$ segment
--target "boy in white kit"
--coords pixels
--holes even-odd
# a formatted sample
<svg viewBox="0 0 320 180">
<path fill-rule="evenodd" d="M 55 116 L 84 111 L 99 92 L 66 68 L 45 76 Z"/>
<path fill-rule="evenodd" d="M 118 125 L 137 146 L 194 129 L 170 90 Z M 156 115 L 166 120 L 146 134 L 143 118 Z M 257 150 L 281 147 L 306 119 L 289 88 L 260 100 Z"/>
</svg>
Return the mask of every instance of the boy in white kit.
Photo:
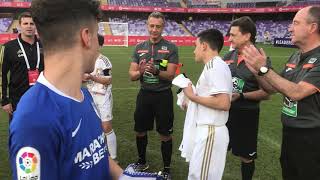
<svg viewBox="0 0 320 180">
<path fill-rule="evenodd" d="M 112 112 L 113 105 L 112 90 L 111 92 L 112 87 L 111 80 L 112 82 L 112 77 L 111 73 L 112 65 L 109 59 L 105 55 L 100 54 L 95 63 L 95 68 L 93 72 L 89 74 L 84 74 L 84 80 L 87 81 L 87 87 L 93 98 L 95 104 L 99 112 L 102 123 L 102 127 L 106 137 L 107 141 L 108 150 L 111 158 L 116 160 L 117 154 L 117 146 L 116 137 L 115 133 L 112 128 L 112 123 L 111 121 L 113 117 Z M 104 43 L 104 37 L 98 34 L 99 47 L 102 47 Z"/>
<path fill-rule="evenodd" d="M 229 139 L 228 129 L 225 125 L 228 119 L 228 112 L 231 104 L 232 88 L 232 80 L 230 71 L 228 65 L 223 61 L 219 55 L 219 53 L 223 46 L 224 41 L 223 36 L 220 31 L 214 29 L 210 29 L 201 32 L 197 37 L 196 43 L 196 47 L 194 51 L 195 57 L 195 61 L 205 64 L 204 68 L 197 83 L 195 92 L 193 91 L 191 82 L 188 87 L 183 89 L 184 94 L 196 105 L 194 114 L 195 128 L 192 132 L 194 133 L 193 146 L 189 167 L 188 180 L 220 180 L 222 177 L 224 169 Z"/>
</svg>

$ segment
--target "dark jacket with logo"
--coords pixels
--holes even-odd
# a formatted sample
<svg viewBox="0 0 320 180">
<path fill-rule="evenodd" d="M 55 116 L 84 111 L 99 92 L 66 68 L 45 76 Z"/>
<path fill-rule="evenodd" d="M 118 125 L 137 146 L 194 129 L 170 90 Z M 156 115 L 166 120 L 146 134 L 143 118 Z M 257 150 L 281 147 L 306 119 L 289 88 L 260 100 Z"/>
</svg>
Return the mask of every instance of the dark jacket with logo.
<svg viewBox="0 0 320 180">
<path fill-rule="evenodd" d="M 308 83 L 314 86 L 319 90 L 315 93 L 298 101 L 294 101 L 287 97 L 284 97 L 283 101 L 282 114 L 282 122 L 286 127 L 303 128 L 320 128 L 320 91 L 319 93 L 320 85 L 320 46 L 308 52 L 302 54 L 299 52 L 294 53 L 289 59 L 286 66 L 281 75 L 286 79 L 292 82 L 297 83 L 303 81 Z"/>
<path fill-rule="evenodd" d="M 2 67 L 2 106 L 7 104 L 12 103 L 14 110 L 22 95 L 30 88 L 28 78 L 28 71 L 23 54 L 18 43 L 17 39 L 8 42 L 2 47 L 4 47 L 2 59 L 3 62 Z M 36 38 L 34 44 L 30 44 L 26 42 L 21 39 L 21 35 L 19 35 L 20 42 L 21 42 L 27 55 L 31 70 L 35 70 L 37 62 L 37 50 L 36 41 L 40 41 Z M 41 43 L 39 43 L 40 49 L 40 59 L 39 72 L 43 71 L 44 67 L 43 54 L 41 49 Z M 9 90 L 9 96 L 8 93 L 8 88 Z M 9 82 L 7 81 L 9 77 Z"/>
<path fill-rule="evenodd" d="M 156 68 L 157 68 L 161 71 L 166 71 L 166 64 L 169 63 L 178 64 L 179 60 L 178 55 L 178 50 L 177 46 L 170 42 L 162 38 L 159 42 L 154 44 L 149 40 L 143 42 L 137 45 L 133 53 L 132 57 L 132 61 L 138 63 L 138 64 L 143 60 L 147 62 L 151 60 L 153 60 Z M 152 91 L 157 92 L 166 90 L 171 88 L 171 81 L 161 79 L 160 80 L 158 76 L 153 76 L 149 77 L 148 75 L 144 74 L 140 79 L 141 85 L 141 89 L 149 91 Z"/>
<path fill-rule="evenodd" d="M 232 74 L 233 88 L 233 92 L 240 93 L 244 93 L 249 92 L 256 91 L 260 89 L 259 84 L 256 78 L 252 72 L 248 69 L 245 63 L 245 61 L 239 61 L 238 58 L 238 50 L 236 49 L 232 51 L 231 51 L 224 56 L 224 60 L 229 66 L 230 70 Z M 245 99 L 239 99 L 233 102 L 232 103 L 231 108 L 234 109 L 258 109 L 260 101 Z M 271 62 L 269 58 L 268 58 L 267 62 L 270 67 L 271 67 Z"/>
</svg>

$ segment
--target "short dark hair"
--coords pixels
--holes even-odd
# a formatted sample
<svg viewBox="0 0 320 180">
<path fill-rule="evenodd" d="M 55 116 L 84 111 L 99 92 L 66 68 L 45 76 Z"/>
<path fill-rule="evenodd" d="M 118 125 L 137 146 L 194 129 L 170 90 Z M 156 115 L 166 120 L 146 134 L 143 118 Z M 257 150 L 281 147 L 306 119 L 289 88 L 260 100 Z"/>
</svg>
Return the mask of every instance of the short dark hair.
<svg viewBox="0 0 320 180">
<path fill-rule="evenodd" d="M 148 17 L 148 21 L 150 17 L 151 19 L 151 17 L 159 19 L 160 17 L 163 21 L 165 25 L 165 19 L 164 15 L 160 12 L 152 12 Z"/>
<path fill-rule="evenodd" d="M 310 21 L 312 23 L 316 23 L 318 28 L 318 34 L 320 34 L 320 6 L 311 6 L 308 13 L 309 16 L 308 21 Z"/>
<path fill-rule="evenodd" d="M 30 12 L 24 12 L 20 14 L 18 19 L 19 23 L 20 25 L 21 23 L 22 18 L 32 18 L 32 17 Z"/>
<path fill-rule="evenodd" d="M 104 36 L 100 34 L 98 34 L 98 40 L 99 46 L 103 46 L 104 44 Z"/>
<path fill-rule="evenodd" d="M 239 27 L 239 31 L 243 34 L 249 33 L 251 34 L 250 41 L 253 43 L 255 43 L 256 37 L 256 26 L 255 24 L 250 17 L 246 16 L 243 16 L 231 22 L 230 28 L 231 27 L 235 26 Z"/>
<path fill-rule="evenodd" d="M 54 49 L 66 49 L 72 47 L 76 41 L 75 33 L 82 27 L 87 27 L 92 30 L 97 19 L 101 17 L 100 6 L 100 1 L 96 0 L 33 0 L 31 4 L 31 8 L 32 16 L 43 44 L 43 46 L 46 51 Z"/>
<path fill-rule="evenodd" d="M 198 37 L 200 42 L 204 42 L 208 43 L 210 48 L 213 50 L 218 50 L 216 51 L 220 52 L 224 44 L 224 39 L 223 35 L 219 30 L 215 29 L 207 29 L 209 30 L 205 30 L 199 33 L 197 36 Z"/>
</svg>

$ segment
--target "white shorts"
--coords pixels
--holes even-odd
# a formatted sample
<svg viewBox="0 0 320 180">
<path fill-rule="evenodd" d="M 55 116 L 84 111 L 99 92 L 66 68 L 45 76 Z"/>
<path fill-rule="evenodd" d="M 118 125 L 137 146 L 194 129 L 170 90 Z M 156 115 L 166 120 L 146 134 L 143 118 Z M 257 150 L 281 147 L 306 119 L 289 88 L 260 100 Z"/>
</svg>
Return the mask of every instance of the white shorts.
<svg viewBox="0 0 320 180">
<path fill-rule="evenodd" d="M 113 102 L 112 93 L 110 93 L 107 95 L 98 94 L 92 93 L 92 96 L 95 104 L 100 114 L 101 121 L 103 122 L 107 121 L 111 121 L 113 119 L 112 110 L 113 106 Z"/>
<path fill-rule="evenodd" d="M 228 130 L 226 126 L 220 126 L 218 127 L 205 125 L 201 125 L 196 128 L 195 141 L 195 145 L 189 165 L 189 169 L 188 180 L 218 180 L 222 179 L 223 172 L 224 170 L 229 140 L 229 135 Z"/>
</svg>

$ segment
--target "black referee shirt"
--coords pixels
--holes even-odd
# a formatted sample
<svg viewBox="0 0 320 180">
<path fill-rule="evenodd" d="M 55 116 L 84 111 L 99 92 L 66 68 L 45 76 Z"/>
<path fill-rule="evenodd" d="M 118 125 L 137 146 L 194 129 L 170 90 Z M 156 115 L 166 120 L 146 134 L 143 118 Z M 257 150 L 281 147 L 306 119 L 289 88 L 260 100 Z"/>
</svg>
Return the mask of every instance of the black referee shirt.
<svg viewBox="0 0 320 180">
<path fill-rule="evenodd" d="M 22 51 L 18 43 L 17 39 L 8 42 L 4 45 L 2 70 L 2 106 L 7 104 L 12 103 L 14 107 L 18 102 L 23 94 L 30 88 L 28 80 L 28 71 Z M 19 35 L 20 42 L 23 46 L 29 61 L 30 66 L 31 70 L 35 70 L 37 62 L 37 48 L 36 44 L 37 38 L 35 39 L 35 43 L 31 45 L 21 39 L 21 35 Z M 39 72 L 43 71 L 44 67 L 42 48 L 41 43 L 39 43 L 40 47 L 40 59 Z M 10 77 L 9 84 L 8 81 L 8 77 Z M 7 92 L 9 88 L 9 97 Z"/>
<path fill-rule="evenodd" d="M 164 60 L 168 60 L 168 63 L 179 64 L 178 50 L 177 46 L 174 44 L 162 38 L 159 42 L 154 44 L 149 40 L 143 42 L 137 45 L 133 53 L 132 58 L 132 62 L 135 62 L 139 64 L 143 59 L 147 62 L 152 59 L 153 59 L 156 69 L 157 67 L 160 71 L 162 70 L 166 71 L 166 67 L 162 67 L 159 62 L 164 59 Z M 143 75 L 140 79 L 142 89 L 145 90 L 157 92 L 166 90 L 171 88 L 172 84 L 171 85 L 171 81 L 161 79 L 160 80 L 158 76 L 150 77 Z"/>
<path fill-rule="evenodd" d="M 256 79 L 254 74 L 249 70 L 245 64 L 245 61 L 239 61 L 238 50 L 236 49 L 232 51 L 231 51 L 225 55 L 223 59 L 228 65 L 230 69 L 232 75 L 233 87 L 233 92 L 238 93 L 243 93 L 255 91 L 260 89 L 257 79 Z M 255 109 L 259 108 L 259 103 L 260 101 L 251 100 L 247 99 L 239 99 L 233 102 L 232 103 L 231 108 L 242 109 Z M 269 58 L 268 57 L 267 62 L 270 68 L 271 67 L 271 63 Z"/>
<path fill-rule="evenodd" d="M 284 126 L 298 128 L 320 128 L 320 95 L 319 91 L 299 101 L 294 101 L 287 97 L 284 97 L 283 101 L 282 114 L 282 121 Z M 302 54 L 299 52 L 294 53 L 289 59 L 287 63 L 285 68 L 282 73 L 282 77 L 292 82 L 297 83 L 303 81 L 313 85 L 320 90 L 320 46 L 308 52 Z"/>
</svg>

